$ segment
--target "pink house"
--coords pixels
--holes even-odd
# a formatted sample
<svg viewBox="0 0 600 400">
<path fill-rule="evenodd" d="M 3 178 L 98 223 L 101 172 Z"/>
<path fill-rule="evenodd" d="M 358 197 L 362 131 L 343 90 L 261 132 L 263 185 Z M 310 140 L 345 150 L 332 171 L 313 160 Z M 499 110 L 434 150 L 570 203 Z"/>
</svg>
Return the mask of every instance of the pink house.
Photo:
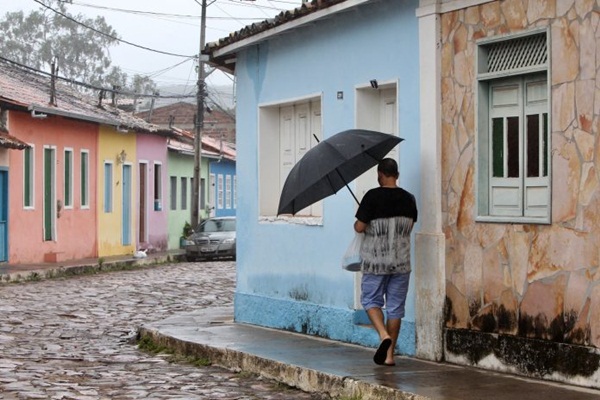
<svg viewBox="0 0 600 400">
<path fill-rule="evenodd" d="M 10 206 L 8 244 L 8 262 L 13 263 L 35 263 L 43 261 L 51 262 L 63 259 L 96 257 L 96 228 L 95 203 L 96 173 L 95 150 L 98 132 L 97 125 L 61 117 L 38 119 L 27 112 L 12 110 L 9 115 L 9 128 L 11 133 L 31 146 L 20 152 L 9 152 L 9 202 Z"/>
<path fill-rule="evenodd" d="M 160 251 L 166 250 L 168 246 L 167 221 L 168 205 L 167 182 L 167 137 L 158 135 L 137 134 L 137 143 L 138 185 L 137 201 L 136 205 L 137 225 L 137 243 L 138 249 L 150 249 Z"/>
</svg>

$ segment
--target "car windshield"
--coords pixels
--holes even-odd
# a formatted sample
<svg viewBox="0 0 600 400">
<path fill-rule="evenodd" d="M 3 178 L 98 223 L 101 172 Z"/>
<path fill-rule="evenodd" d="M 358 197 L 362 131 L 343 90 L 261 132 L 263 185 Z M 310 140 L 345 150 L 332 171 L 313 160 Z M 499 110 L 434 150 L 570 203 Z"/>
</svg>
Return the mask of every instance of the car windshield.
<svg viewBox="0 0 600 400">
<path fill-rule="evenodd" d="M 235 231 L 235 220 L 222 220 L 210 219 L 203 222 L 200 226 L 199 232 L 203 232 L 207 233 L 212 232 L 222 232 Z"/>
</svg>

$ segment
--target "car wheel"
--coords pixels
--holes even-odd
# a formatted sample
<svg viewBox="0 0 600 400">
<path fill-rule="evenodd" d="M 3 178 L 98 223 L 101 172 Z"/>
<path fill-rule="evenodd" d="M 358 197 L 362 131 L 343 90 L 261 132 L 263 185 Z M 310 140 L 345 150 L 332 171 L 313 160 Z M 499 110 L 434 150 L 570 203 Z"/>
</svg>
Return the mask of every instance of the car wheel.
<svg viewBox="0 0 600 400">
<path fill-rule="evenodd" d="M 186 255 L 185 257 L 188 262 L 192 262 L 196 261 L 196 258 L 190 255 Z"/>
</svg>

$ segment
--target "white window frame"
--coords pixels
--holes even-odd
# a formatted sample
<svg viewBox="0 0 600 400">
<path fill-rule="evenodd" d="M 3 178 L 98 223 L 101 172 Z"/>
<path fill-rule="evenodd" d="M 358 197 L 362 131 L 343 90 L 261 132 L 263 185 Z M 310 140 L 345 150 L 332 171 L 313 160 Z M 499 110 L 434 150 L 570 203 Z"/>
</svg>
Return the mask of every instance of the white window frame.
<svg viewBox="0 0 600 400">
<path fill-rule="evenodd" d="M 31 151 L 31 161 L 29 181 L 29 191 L 31 199 L 30 198 L 31 203 L 30 205 L 26 205 L 25 187 L 27 182 L 27 178 L 25 175 L 25 165 L 26 161 L 25 154 L 26 154 L 24 150 L 23 154 L 23 208 L 26 210 L 35 210 L 35 144 L 29 144 L 30 146 L 29 150 Z"/>
<path fill-rule="evenodd" d="M 103 172 L 102 170 L 104 184 L 103 191 L 103 204 L 102 209 L 104 213 L 112 213 L 114 210 L 114 195 L 113 184 L 115 172 L 113 160 L 105 160 L 103 164 Z M 106 168 L 107 165 L 110 165 L 110 181 L 107 181 Z"/>
<path fill-rule="evenodd" d="M 286 221 L 290 223 L 308 225 L 323 225 L 323 201 L 319 201 L 294 215 L 277 216 L 277 213 L 281 191 L 286 178 L 290 171 L 299 159 L 311 148 L 318 144 L 313 134 L 320 140 L 322 139 L 322 123 L 323 93 L 318 93 L 305 96 L 259 105 L 259 172 L 258 176 L 259 188 L 259 222 Z M 288 133 L 287 141 L 283 141 L 286 128 Z"/>
<path fill-rule="evenodd" d="M 66 147 L 63 153 L 64 157 L 63 164 L 63 176 L 65 181 L 63 183 L 63 194 L 64 198 L 63 200 L 65 209 L 73 209 L 74 205 L 74 149 Z M 67 171 L 67 156 L 69 159 L 70 171 Z M 67 193 L 67 182 L 70 189 L 70 193 Z"/>
<path fill-rule="evenodd" d="M 237 175 L 233 175 L 233 208 L 236 209 L 237 209 Z"/>
<path fill-rule="evenodd" d="M 153 164 L 153 210 L 159 212 L 163 210 L 163 174 L 164 174 L 162 162 L 158 161 L 154 161 Z M 157 170 L 161 172 L 157 175 Z"/>
<path fill-rule="evenodd" d="M 81 149 L 80 154 L 80 205 L 81 209 L 90 209 L 90 181 L 89 183 L 90 175 L 90 153 L 89 149 Z M 85 160 L 86 158 L 87 163 L 85 167 L 85 178 L 82 174 L 82 172 L 84 161 L 84 154 L 86 155 Z M 84 203 L 84 196 L 86 201 Z"/>
<path fill-rule="evenodd" d="M 225 176 L 225 208 L 227 209 L 231 209 L 232 200 L 231 197 L 232 193 L 232 189 L 231 174 L 230 176 L 229 174 Z"/>
<path fill-rule="evenodd" d="M 170 192 L 170 210 L 172 211 L 176 211 L 178 206 L 177 202 L 178 196 L 177 197 L 178 181 L 179 177 L 176 175 L 172 175 L 169 180 Z"/>
<path fill-rule="evenodd" d="M 477 112 L 476 130 L 477 134 L 476 141 L 477 156 L 475 161 L 477 174 L 476 207 L 475 220 L 480 222 L 550 224 L 552 213 L 552 174 L 551 141 L 552 122 L 551 73 L 549 60 L 546 64 L 506 71 L 490 72 L 483 71 L 485 61 L 483 50 L 484 46 L 499 42 L 545 33 L 548 56 L 547 60 L 551 59 L 550 51 L 551 47 L 549 31 L 545 28 L 528 31 L 513 35 L 505 35 L 493 38 L 488 38 L 477 41 L 478 49 L 476 59 L 476 64 L 478 73 L 476 82 L 477 86 L 476 108 Z M 519 108 L 520 172 L 518 186 L 518 196 L 520 200 L 520 207 L 513 212 L 519 215 L 505 215 L 492 209 L 491 190 L 493 177 L 492 164 L 492 146 L 491 133 L 492 113 L 490 96 L 493 87 L 510 83 L 519 81 Z M 529 212 L 526 205 L 526 188 L 530 179 L 526 177 L 525 164 L 526 152 L 525 127 L 526 93 L 524 89 L 531 78 L 539 76 L 546 73 L 547 99 L 546 109 L 548 129 L 547 147 L 548 175 L 543 179 L 548 182 L 539 187 L 545 191 L 547 197 L 543 206 L 543 212 L 537 211 Z"/>
<path fill-rule="evenodd" d="M 184 176 L 180 177 L 181 189 L 180 187 L 181 195 L 181 210 L 185 211 L 188 210 L 188 202 L 189 198 L 188 191 L 189 186 L 188 185 L 188 178 Z"/>
<path fill-rule="evenodd" d="M 224 190 L 223 175 L 218 173 L 217 178 L 217 208 L 219 209 L 223 209 L 224 203 Z"/>
</svg>

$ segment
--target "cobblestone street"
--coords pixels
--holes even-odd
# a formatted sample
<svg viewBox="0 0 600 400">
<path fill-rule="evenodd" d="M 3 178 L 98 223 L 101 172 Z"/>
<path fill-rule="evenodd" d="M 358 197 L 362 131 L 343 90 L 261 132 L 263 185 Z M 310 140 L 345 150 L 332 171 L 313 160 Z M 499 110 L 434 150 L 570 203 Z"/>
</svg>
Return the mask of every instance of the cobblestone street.
<svg viewBox="0 0 600 400">
<path fill-rule="evenodd" d="M 148 322 L 160 320 L 178 313 L 187 312 L 209 307 L 232 305 L 235 276 L 235 262 L 206 262 L 173 264 L 134 270 L 18 284 L 0 285 L 0 399 L 307 399 L 322 399 L 323 397 L 302 392 L 245 373 L 235 373 L 216 367 L 199 367 L 184 363 L 171 363 L 165 355 L 154 356 L 139 350 L 133 340 L 139 327 Z"/>
</svg>

